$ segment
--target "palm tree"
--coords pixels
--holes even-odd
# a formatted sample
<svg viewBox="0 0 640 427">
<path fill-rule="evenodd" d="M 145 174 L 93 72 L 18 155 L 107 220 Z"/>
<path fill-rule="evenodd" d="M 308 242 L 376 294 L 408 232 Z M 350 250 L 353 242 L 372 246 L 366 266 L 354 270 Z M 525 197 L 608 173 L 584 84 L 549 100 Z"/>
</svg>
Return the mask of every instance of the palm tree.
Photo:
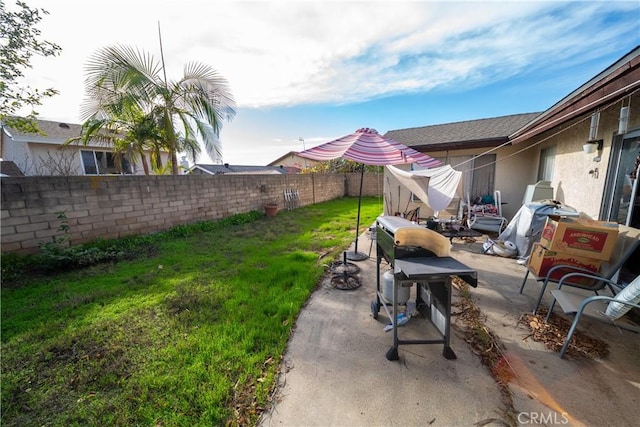
<svg viewBox="0 0 640 427">
<path fill-rule="evenodd" d="M 153 167 L 157 168 L 161 166 L 161 159 L 159 155 L 164 141 L 158 124 L 151 115 L 146 115 L 135 105 L 118 103 L 120 104 L 109 104 L 102 107 L 102 116 L 109 116 L 105 118 L 99 118 L 95 116 L 85 121 L 82 126 L 81 135 L 68 140 L 63 144 L 80 143 L 86 146 L 90 142 L 102 142 L 113 147 L 114 156 L 120 159 L 125 157 L 130 161 L 136 163 L 140 159 L 146 176 L 151 173 L 145 152 L 151 152 Z"/>
<path fill-rule="evenodd" d="M 185 66 L 183 78 L 176 81 L 167 81 L 164 64 L 156 61 L 150 54 L 125 46 L 111 46 L 97 51 L 88 62 L 85 83 L 87 98 L 82 107 L 83 120 L 92 119 L 115 119 L 123 117 L 113 114 L 120 108 L 127 108 L 141 111 L 158 125 L 160 134 L 163 138 L 170 155 L 173 174 L 178 174 L 177 152 L 185 150 L 194 162 L 200 150 L 197 138 L 201 138 L 207 153 L 212 157 L 221 157 L 222 151 L 219 136 L 223 120 L 231 120 L 235 115 L 235 102 L 229 90 L 227 81 L 210 66 L 195 62 L 190 62 Z"/>
<path fill-rule="evenodd" d="M 149 175 L 150 171 L 145 152 L 149 151 L 151 154 L 151 159 L 152 165 L 157 167 L 161 165 L 161 158 L 158 154 L 162 145 L 162 137 L 158 125 L 153 119 L 153 117 L 139 114 L 134 114 L 132 123 L 128 123 L 127 136 L 124 141 L 127 148 L 130 161 L 135 162 L 139 158 L 143 166 L 145 175 Z"/>
</svg>

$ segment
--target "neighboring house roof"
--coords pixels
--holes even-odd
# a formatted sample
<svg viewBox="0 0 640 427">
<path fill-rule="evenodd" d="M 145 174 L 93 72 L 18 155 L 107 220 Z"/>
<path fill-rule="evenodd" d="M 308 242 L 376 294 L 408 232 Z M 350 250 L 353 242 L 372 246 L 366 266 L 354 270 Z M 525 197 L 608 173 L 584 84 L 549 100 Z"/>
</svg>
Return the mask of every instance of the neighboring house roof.
<svg viewBox="0 0 640 427">
<path fill-rule="evenodd" d="M 81 136 L 83 125 L 56 121 L 42 120 L 36 120 L 38 127 L 43 133 L 34 133 L 26 132 L 7 126 L 3 127 L 4 132 L 15 142 L 48 144 L 61 145 L 70 139 Z M 92 137 L 87 145 L 90 147 L 113 147 L 113 144 L 103 139 Z M 70 145 L 81 147 L 84 145 L 79 142 L 75 142 Z M 168 152 L 166 148 L 161 148 L 161 152 Z"/>
<path fill-rule="evenodd" d="M 274 166 L 283 167 L 287 169 L 287 173 L 290 174 L 300 173 L 304 168 L 311 167 L 319 163 L 318 161 L 301 157 L 297 151 L 291 151 L 286 154 L 271 162 L 266 166 Z"/>
<path fill-rule="evenodd" d="M 61 145 L 70 139 L 80 137 L 83 125 L 56 121 L 42 120 L 36 120 L 38 128 L 41 130 L 41 133 L 35 133 L 27 132 L 7 126 L 3 127 L 4 132 L 15 142 Z M 91 147 L 112 147 L 111 143 L 96 138 L 92 138 L 87 145 Z M 71 144 L 75 146 L 83 146 L 81 142 Z"/>
<path fill-rule="evenodd" d="M 288 170 L 282 167 L 270 166 L 248 166 L 224 164 L 196 164 L 189 169 L 189 172 L 196 170 L 213 175 L 218 174 L 286 174 Z"/>
<path fill-rule="evenodd" d="M 534 120 L 511 134 L 510 138 L 514 144 L 530 138 L 552 128 L 563 124 L 578 117 L 591 114 L 606 106 L 619 101 L 640 89 L 640 46 L 638 46 L 584 84 L 559 101 Z"/>
<path fill-rule="evenodd" d="M 430 150 L 470 148 L 496 146 L 508 141 L 509 135 L 521 128 L 541 114 L 537 112 L 474 120 L 465 121 L 405 129 L 391 130 L 384 135 L 419 151 Z"/>
<path fill-rule="evenodd" d="M 6 126 L 5 131 L 14 141 L 21 142 L 52 143 L 55 144 L 61 144 L 69 139 L 80 135 L 82 126 L 78 124 L 72 124 L 55 121 L 37 120 L 37 124 L 43 134 L 31 133 L 25 132 Z"/>
<path fill-rule="evenodd" d="M 299 157 L 297 152 L 293 151 L 291 151 L 281 156 L 275 160 L 269 163 L 268 166 L 277 166 L 281 163 L 288 158 L 293 157 Z M 302 159 L 301 156 L 300 159 Z"/>
<path fill-rule="evenodd" d="M 24 176 L 24 174 L 16 164 L 12 161 L 9 161 L 4 160 L 0 161 L 0 173 L 4 175 L 5 176 Z"/>
</svg>

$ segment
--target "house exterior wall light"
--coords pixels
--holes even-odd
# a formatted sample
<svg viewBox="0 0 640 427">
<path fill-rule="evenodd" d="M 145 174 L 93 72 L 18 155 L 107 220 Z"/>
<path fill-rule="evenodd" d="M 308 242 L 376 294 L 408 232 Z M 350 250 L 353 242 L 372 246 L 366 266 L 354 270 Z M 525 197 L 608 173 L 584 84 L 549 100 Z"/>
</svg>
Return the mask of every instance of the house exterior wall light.
<svg viewBox="0 0 640 427">
<path fill-rule="evenodd" d="M 596 144 L 593 144 L 588 142 L 583 145 L 583 152 L 586 154 L 591 154 L 595 152 L 597 147 Z"/>
<path fill-rule="evenodd" d="M 586 142 L 583 146 L 583 152 L 586 154 L 591 154 L 595 152 L 596 151 L 602 151 L 603 147 L 603 140 L 601 139 L 599 140 L 590 140 Z"/>
</svg>

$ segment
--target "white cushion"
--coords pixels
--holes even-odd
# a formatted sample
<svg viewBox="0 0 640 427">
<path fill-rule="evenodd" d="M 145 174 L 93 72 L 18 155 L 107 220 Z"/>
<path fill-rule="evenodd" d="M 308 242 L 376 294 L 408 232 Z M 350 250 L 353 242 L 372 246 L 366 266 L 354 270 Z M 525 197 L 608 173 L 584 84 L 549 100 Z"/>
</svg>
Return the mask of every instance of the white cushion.
<svg viewBox="0 0 640 427">
<path fill-rule="evenodd" d="M 629 311 L 632 307 L 629 305 L 618 302 L 617 301 L 629 302 L 635 304 L 640 304 L 640 276 L 638 276 L 619 293 L 615 296 L 615 300 L 610 302 L 606 310 L 605 314 L 612 319 L 618 319 Z"/>
</svg>

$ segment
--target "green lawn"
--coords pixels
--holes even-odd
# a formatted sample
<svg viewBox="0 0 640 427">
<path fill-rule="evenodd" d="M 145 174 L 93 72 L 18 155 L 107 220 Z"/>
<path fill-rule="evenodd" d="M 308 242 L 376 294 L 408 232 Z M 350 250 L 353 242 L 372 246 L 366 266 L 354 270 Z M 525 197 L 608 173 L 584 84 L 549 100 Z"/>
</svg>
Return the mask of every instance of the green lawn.
<svg viewBox="0 0 640 427">
<path fill-rule="evenodd" d="M 296 317 L 332 261 L 338 259 L 355 237 L 357 198 L 344 198 L 266 217 L 242 224 L 201 227 L 184 227 L 162 239 L 149 240 L 141 257 L 44 277 L 25 279 L 17 286 L 4 286 L 1 294 L 2 368 L 2 426 L 101 426 L 105 425 L 186 426 L 255 425 L 276 383 L 279 365 Z M 383 211 L 381 198 L 362 198 L 361 232 Z"/>
</svg>

